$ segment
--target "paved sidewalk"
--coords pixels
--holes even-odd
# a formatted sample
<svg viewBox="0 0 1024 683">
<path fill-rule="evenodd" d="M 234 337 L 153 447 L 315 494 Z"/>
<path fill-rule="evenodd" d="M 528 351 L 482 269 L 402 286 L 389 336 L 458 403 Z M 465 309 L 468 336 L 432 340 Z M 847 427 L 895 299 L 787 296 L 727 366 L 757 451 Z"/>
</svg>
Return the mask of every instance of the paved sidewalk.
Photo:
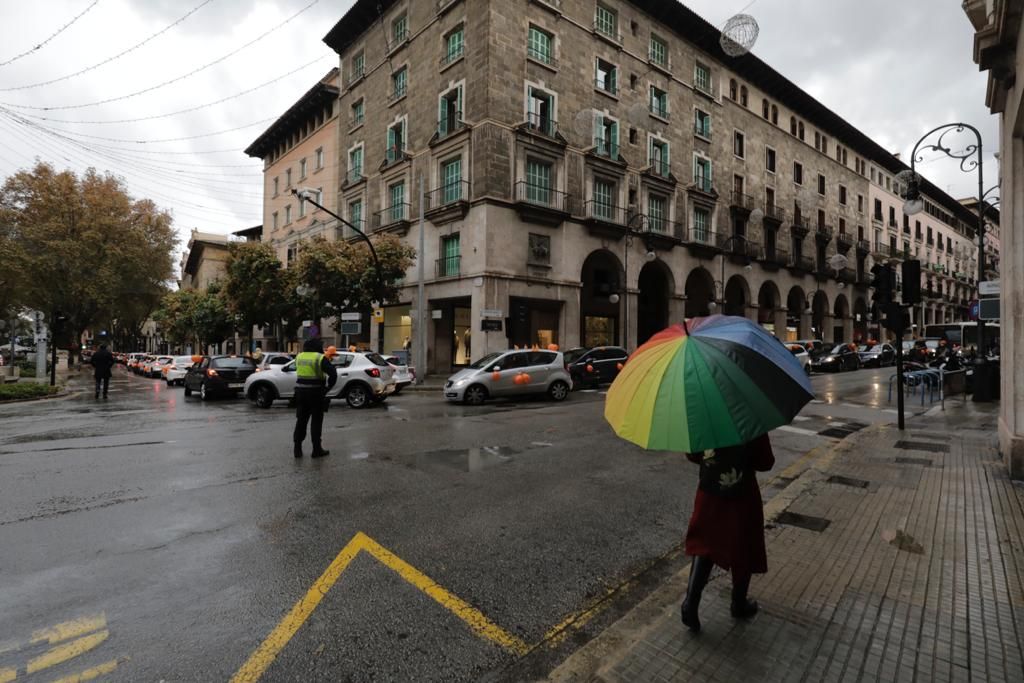
<svg viewBox="0 0 1024 683">
<path fill-rule="evenodd" d="M 947 413 L 912 420 L 903 434 L 890 425 L 857 433 L 817 458 L 811 467 L 766 505 L 769 573 L 754 579 L 750 594 L 760 602 L 762 612 L 750 622 L 734 621 L 729 614 L 729 577 L 716 569 L 701 605 L 702 634 L 693 635 L 680 624 L 679 609 L 689 570 L 674 576 L 622 619 L 570 657 L 550 675 L 550 680 L 637 683 L 645 681 L 1024 681 L 1024 486 L 1011 484 L 995 449 L 995 406 L 947 405 Z"/>
</svg>

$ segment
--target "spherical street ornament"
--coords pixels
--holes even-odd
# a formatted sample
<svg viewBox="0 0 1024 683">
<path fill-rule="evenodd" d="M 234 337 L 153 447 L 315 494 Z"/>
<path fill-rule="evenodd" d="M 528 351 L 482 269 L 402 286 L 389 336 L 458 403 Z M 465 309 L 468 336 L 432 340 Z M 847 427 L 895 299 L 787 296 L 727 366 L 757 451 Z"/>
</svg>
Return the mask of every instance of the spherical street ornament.
<svg viewBox="0 0 1024 683">
<path fill-rule="evenodd" d="M 612 304 L 618 304 L 620 300 L 620 296 L 616 293 L 614 293 L 609 296 L 609 302 Z"/>
<path fill-rule="evenodd" d="M 829 260 L 830 266 L 834 269 L 841 269 L 847 267 L 848 263 L 848 259 L 846 256 L 837 253 L 832 256 Z"/>
<path fill-rule="evenodd" d="M 759 223 L 763 220 L 764 216 L 764 211 L 760 208 L 755 208 L 750 215 L 750 221 L 754 223 Z"/>
<path fill-rule="evenodd" d="M 896 174 L 895 179 L 901 186 L 906 186 L 913 180 L 919 180 L 920 176 L 910 169 L 906 169 Z"/>
<path fill-rule="evenodd" d="M 645 260 L 648 262 L 654 262 L 657 258 L 657 254 L 652 250 L 648 250 L 645 255 Z"/>
<path fill-rule="evenodd" d="M 759 33 L 759 27 L 753 16 L 745 14 L 737 14 L 729 19 L 722 30 L 720 40 L 720 45 L 725 53 L 731 57 L 737 57 L 747 54 L 755 44 Z"/>
</svg>

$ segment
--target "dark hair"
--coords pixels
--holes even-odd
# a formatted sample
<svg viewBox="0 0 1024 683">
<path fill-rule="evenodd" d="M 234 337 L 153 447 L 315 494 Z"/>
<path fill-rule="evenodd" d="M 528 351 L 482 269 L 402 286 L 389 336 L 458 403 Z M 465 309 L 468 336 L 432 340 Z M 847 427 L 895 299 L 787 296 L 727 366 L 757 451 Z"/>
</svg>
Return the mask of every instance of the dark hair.
<svg viewBox="0 0 1024 683">
<path fill-rule="evenodd" d="M 107 347 L 107 345 L 105 344 L 100 344 L 100 349 L 106 349 Z"/>
<path fill-rule="evenodd" d="M 324 348 L 322 339 L 318 338 L 312 338 L 305 341 L 303 345 L 303 351 L 323 353 Z"/>
</svg>

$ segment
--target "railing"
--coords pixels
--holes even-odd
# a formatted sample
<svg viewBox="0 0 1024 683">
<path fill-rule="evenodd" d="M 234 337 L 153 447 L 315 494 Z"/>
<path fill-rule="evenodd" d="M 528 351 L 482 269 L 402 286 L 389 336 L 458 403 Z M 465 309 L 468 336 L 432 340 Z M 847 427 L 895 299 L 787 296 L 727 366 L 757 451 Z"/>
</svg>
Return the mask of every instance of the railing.
<svg viewBox="0 0 1024 683">
<path fill-rule="evenodd" d="M 655 66 L 665 69 L 669 68 L 668 57 L 668 49 L 666 46 L 664 53 L 660 55 L 656 53 L 653 49 L 649 47 L 648 54 L 648 61 Z"/>
<path fill-rule="evenodd" d="M 888 225 L 892 228 L 899 228 L 899 224 L 897 220 L 892 218 L 890 218 Z"/>
<path fill-rule="evenodd" d="M 838 280 L 845 283 L 850 284 L 854 283 L 856 280 L 856 271 L 852 268 L 842 268 L 838 273 Z"/>
<path fill-rule="evenodd" d="M 584 215 L 588 218 L 614 224 L 625 226 L 627 222 L 626 210 L 611 203 L 598 200 L 591 200 L 584 203 Z"/>
<path fill-rule="evenodd" d="M 790 265 L 807 272 L 812 272 L 815 266 L 814 259 L 810 257 L 802 255 L 797 255 L 790 258 Z"/>
<path fill-rule="evenodd" d="M 882 214 L 880 213 L 875 213 L 872 217 L 874 221 L 878 221 L 879 222 L 884 223 L 884 218 Z"/>
<path fill-rule="evenodd" d="M 622 34 L 617 31 L 617 26 L 610 26 L 596 20 L 594 20 L 593 27 L 594 32 L 618 43 L 622 43 Z"/>
<path fill-rule="evenodd" d="M 538 206 L 546 207 L 559 212 L 571 213 L 572 209 L 571 196 L 545 185 L 536 184 L 525 181 L 517 181 L 516 186 L 516 200 Z"/>
<path fill-rule="evenodd" d="M 878 243 L 880 244 L 876 244 L 872 251 L 874 253 L 886 257 L 890 256 L 890 250 L 889 245 Z"/>
<path fill-rule="evenodd" d="M 709 77 L 706 82 L 702 82 L 695 78 L 694 84 L 694 88 L 698 91 L 710 96 L 714 96 L 713 90 L 713 86 L 710 77 Z"/>
<path fill-rule="evenodd" d="M 828 237 L 829 241 L 833 237 L 834 231 L 833 227 L 829 225 L 819 224 L 815 228 L 816 237 L 817 236 L 824 238 Z"/>
<path fill-rule="evenodd" d="M 407 86 L 404 86 L 400 88 L 395 88 L 389 95 L 387 100 L 389 104 L 393 103 L 406 96 L 407 92 Z"/>
<path fill-rule="evenodd" d="M 852 245 L 855 241 L 852 234 L 840 231 L 840 232 L 836 234 L 836 241 L 848 245 Z"/>
<path fill-rule="evenodd" d="M 453 63 L 464 56 L 465 50 L 464 45 L 461 45 L 456 48 L 448 52 L 442 56 L 439 62 L 439 67 L 443 68 Z"/>
<path fill-rule="evenodd" d="M 365 122 L 365 118 L 364 114 L 359 116 L 350 116 L 348 121 L 350 129 Z"/>
<path fill-rule="evenodd" d="M 348 226 L 339 224 L 335 229 L 335 235 L 336 239 L 347 239 L 355 236 L 357 234 Z M 347 221 L 361 232 L 366 233 L 366 221 L 362 219 L 350 219 Z"/>
<path fill-rule="evenodd" d="M 552 67 L 557 68 L 557 61 L 550 52 L 545 52 L 537 49 L 531 46 L 528 46 L 527 51 L 527 56 L 533 60 Z"/>
<path fill-rule="evenodd" d="M 392 164 L 405 159 L 406 155 L 405 149 L 403 147 L 393 146 L 386 149 L 386 164 Z"/>
<path fill-rule="evenodd" d="M 599 138 L 594 140 L 594 148 L 593 153 L 598 156 L 605 157 L 614 160 L 618 160 L 619 156 L 619 147 L 618 143 L 609 143 L 602 139 Z"/>
<path fill-rule="evenodd" d="M 346 177 L 348 183 L 353 184 L 359 182 L 364 179 L 362 167 L 357 167 L 349 171 Z"/>
<path fill-rule="evenodd" d="M 800 230 L 807 232 L 811 230 L 813 226 L 812 225 L 809 218 L 801 215 L 795 215 L 791 224 L 793 229 Z"/>
<path fill-rule="evenodd" d="M 615 82 L 609 78 L 595 78 L 594 81 L 596 89 L 600 90 L 612 95 L 617 95 L 617 87 Z"/>
<path fill-rule="evenodd" d="M 711 128 L 710 125 L 700 121 L 694 121 L 694 134 L 700 137 L 710 140 L 712 136 Z"/>
<path fill-rule="evenodd" d="M 858 239 L 856 243 L 857 249 L 861 251 L 866 253 L 871 251 L 870 244 L 867 240 L 862 239 Z"/>
<path fill-rule="evenodd" d="M 452 181 L 425 194 L 426 207 L 423 207 L 427 210 L 438 208 L 462 201 L 468 201 L 470 194 L 470 182 L 467 180 Z"/>
<path fill-rule="evenodd" d="M 651 174 L 664 178 L 668 178 L 670 175 L 670 163 L 662 159 L 651 158 L 649 161 L 649 169 Z"/>
<path fill-rule="evenodd" d="M 762 245 L 753 242 L 741 235 L 726 236 L 722 243 L 723 249 L 734 255 L 746 257 L 753 260 L 759 260 L 763 258 L 763 250 Z"/>
<path fill-rule="evenodd" d="M 778 222 L 784 221 L 786 213 L 784 208 L 777 205 L 766 202 L 764 208 L 765 217 Z"/>
<path fill-rule="evenodd" d="M 674 223 L 664 216 L 659 216 L 645 215 L 640 217 L 639 224 L 639 231 L 659 235 L 672 235 L 673 231 Z"/>
<path fill-rule="evenodd" d="M 436 277 L 440 278 L 447 277 L 458 277 L 461 273 L 461 255 L 453 255 L 440 258 L 436 260 Z"/>
<path fill-rule="evenodd" d="M 705 176 L 696 176 L 693 180 L 693 187 L 696 189 L 706 193 L 711 193 L 713 190 L 712 182 L 710 178 Z"/>
<path fill-rule="evenodd" d="M 442 139 L 466 127 L 461 111 L 455 111 L 449 116 L 443 119 L 439 122 L 437 131 L 438 135 L 438 139 Z"/>
<path fill-rule="evenodd" d="M 551 138 L 557 137 L 558 131 L 558 126 L 557 122 L 549 118 L 536 113 L 530 112 L 527 118 L 527 128 L 534 131 Z"/>
<path fill-rule="evenodd" d="M 350 87 L 365 77 L 365 68 L 361 68 L 350 73 L 346 82 L 347 87 Z"/>
<path fill-rule="evenodd" d="M 735 190 L 733 190 L 731 194 L 731 206 L 741 208 L 749 211 L 753 209 L 754 200 L 751 196 Z"/>
<path fill-rule="evenodd" d="M 409 32 L 408 28 L 406 28 L 396 34 L 392 35 L 388 43 L 388 52 L 392 51 L 409 41 Z"/>
<path fill-rule="evenodd" d="M 440 12 L 450 5 L 458 0 L 437 0 L 437 8 L 438 12 Z"/>
<path fill-rule="evenodd" d="M 687 239 L 690 243 L 701 244 L 720 249 L 727 238 L 725 235 L 703 228 L 692 227 L 688 230 Z"/>
<path fill-rule="evenodd" d="M 765 247 L 765 256 L 766 260 L 781 266 L 788 265 L 790 257 L 788 250 L 775 246 L 769 249 L 767 244 Z"/>
<path fill-rule="evenodd" d="M 669 120 L 670 116 L 667 106 L 656 102 L 651 102 L 649 107 L 650 113 L 662 119 Z"/>
<path fill-rule="evenodd" d="M 923 234 L 919 232 L 914 233 L 914 239 L 917 241 L 921 241 L 923 238 Z"/>
<path fill-rule="evenodd" d="M 411 211 L 411 205 L 407 202 L 393 205 L 375 213 L 373 225 L 375 229 L 379 229 L 405 221 L 408 221 Z"/>
</svg>

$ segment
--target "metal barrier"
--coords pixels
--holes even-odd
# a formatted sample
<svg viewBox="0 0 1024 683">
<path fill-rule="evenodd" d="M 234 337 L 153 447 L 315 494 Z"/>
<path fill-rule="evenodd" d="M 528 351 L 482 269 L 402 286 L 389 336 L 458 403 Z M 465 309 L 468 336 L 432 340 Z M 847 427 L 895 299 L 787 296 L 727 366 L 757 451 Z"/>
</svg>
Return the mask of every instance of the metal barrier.
<svg viewBox="0 0 1024 683">
<path fill-rule="evenodd" d="M 925 397 L 927 393 L 930 404 L 938 400 L 944 408 L 945 388 L 945 371 L 940 368 L 934 368 L 920 371 L 904 372 L 904 391 L 911 395 L 917 395 L 919 388 L 921 397 L 921 405 L 925 406 Z M 893 384 L 898 381 L 897 374 L 892 374 L 889 379 L 888 402 L 892 403 L 893 389 Z"/>
</svg>

